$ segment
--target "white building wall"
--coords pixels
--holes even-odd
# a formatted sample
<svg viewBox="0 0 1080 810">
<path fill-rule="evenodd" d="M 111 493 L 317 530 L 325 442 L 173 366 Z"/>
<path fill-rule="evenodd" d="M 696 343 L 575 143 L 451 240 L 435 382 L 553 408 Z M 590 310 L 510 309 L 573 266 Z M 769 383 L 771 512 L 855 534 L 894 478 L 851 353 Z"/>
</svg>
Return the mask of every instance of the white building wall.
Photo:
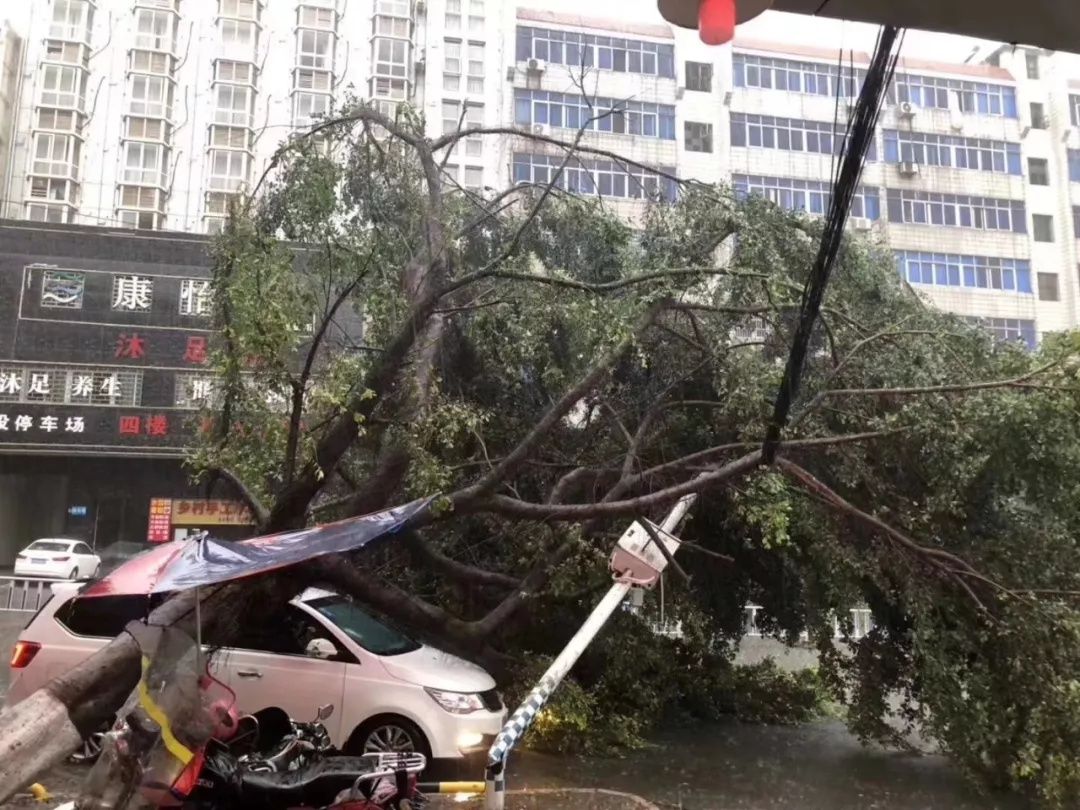
<svg viewBox="0 0 1080 810">
<path fill-rule="evenodd" d="M 22 69 L 23 41 L 7 23 L 0 22 L 0 216 L 6 211 L 9 192 L 11 160 L 18 97 L 22 84 L 21 79 Z"/>
</svg>

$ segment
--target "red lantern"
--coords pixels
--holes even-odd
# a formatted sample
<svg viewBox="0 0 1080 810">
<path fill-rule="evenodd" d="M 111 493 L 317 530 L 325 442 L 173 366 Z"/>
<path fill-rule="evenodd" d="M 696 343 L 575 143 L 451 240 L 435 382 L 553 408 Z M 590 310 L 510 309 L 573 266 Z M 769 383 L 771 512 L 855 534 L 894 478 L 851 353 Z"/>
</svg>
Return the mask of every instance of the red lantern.
<svg viewBox="0 0 1080 810">
<path fill-rule="evenodd" d="M 773 0 L 658 0 L 658 8 L 664 19 L 673 24 L 684 28 L 697 29 L 703 42 L 712 45 L 724 44 L 733 38 L 736 25 L 743 23 L 757 16 L 771 6 Z"/>
</svg>

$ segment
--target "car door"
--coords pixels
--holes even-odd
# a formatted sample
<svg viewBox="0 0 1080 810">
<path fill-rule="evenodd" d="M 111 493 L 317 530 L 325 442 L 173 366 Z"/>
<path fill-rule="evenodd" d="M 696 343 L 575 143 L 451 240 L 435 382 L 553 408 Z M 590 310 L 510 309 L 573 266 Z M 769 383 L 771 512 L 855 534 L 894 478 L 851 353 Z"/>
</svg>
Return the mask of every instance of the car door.
<svg viewBox="0 0 1080 810">
<path fill-rule="evenodd" d="M 98 558 L 87 544 L 80 542 L 75 545 L 74 552 L 78 559 L 77 563 L 81 577 L 87 577 L 91 576 L 95 573 L 98 563 Z"/>
<path fill-rule="evenodd" d="M 232 647 L 218 650 L 215 656 L 219 672 L 224 673 L 226 682 L 236 693 L 238 710 L 244 714 L 270 707 L 280 707 L 297 721 L 314 721 L 319 706 L 334 704 L 335 712 L 324 722 L 333 739 L 337 739 L 341 721 L 346 663 L 353 657 L 335 642 L 338 652 L 331 661 L 312 657 L 304 652 L 313 638 L 331 639 L 330 634 L 311 617 L 290 603 L 247 623 Z"/>
</svg>

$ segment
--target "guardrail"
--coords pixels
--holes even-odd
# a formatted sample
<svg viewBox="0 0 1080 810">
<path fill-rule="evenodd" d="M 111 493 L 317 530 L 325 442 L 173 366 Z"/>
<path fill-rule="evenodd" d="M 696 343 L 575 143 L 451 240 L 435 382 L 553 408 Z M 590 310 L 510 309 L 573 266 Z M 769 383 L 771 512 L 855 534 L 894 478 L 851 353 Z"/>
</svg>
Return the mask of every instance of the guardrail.
<svg viewBox="0 0 1080 810">
<path fill-rule="evenodd" d="M 65 581 L 58 579 L 51 579 L 11 576 L 0 576 L 0 611 L 17 612 L 37 612 L 51 596 L 51 587 L 54 583 Z"/>
</svg>

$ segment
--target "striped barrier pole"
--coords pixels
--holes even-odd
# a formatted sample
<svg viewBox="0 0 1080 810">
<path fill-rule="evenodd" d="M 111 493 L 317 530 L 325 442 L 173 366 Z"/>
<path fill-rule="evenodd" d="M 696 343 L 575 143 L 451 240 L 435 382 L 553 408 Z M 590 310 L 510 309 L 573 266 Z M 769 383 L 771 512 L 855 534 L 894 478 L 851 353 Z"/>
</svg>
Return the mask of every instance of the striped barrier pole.
<svg viewBox="0 0 1080 810">
<path fill-rule="evenodd" d="M 622 602 L 634 585 L 651 586 L 667 562 L 667 556 L 658 549 L 649 548 L 650 535 L 636 523 L 622 537 L 612 559 L 616 582 L 595 608 L 567 645 L 552 663 L 531 692 L 506 723 L 489 751 L 485 777 L 485 810 L 503 810 L 505 803 L 506 761 L 511 750 L 527 731 L 537 715 L 572 667 Z M 698 496 L 691 494 L 680 499 L 658 528 L 669 552 L 673 553 L 680 543 L 671 535 L 682 521 Z M 654 574 L 651 580 L 638 575 L 633 576 L 616 564 L 620 548 L 634 548 L 632 555 L 645 561 Z"/>
</svg>

